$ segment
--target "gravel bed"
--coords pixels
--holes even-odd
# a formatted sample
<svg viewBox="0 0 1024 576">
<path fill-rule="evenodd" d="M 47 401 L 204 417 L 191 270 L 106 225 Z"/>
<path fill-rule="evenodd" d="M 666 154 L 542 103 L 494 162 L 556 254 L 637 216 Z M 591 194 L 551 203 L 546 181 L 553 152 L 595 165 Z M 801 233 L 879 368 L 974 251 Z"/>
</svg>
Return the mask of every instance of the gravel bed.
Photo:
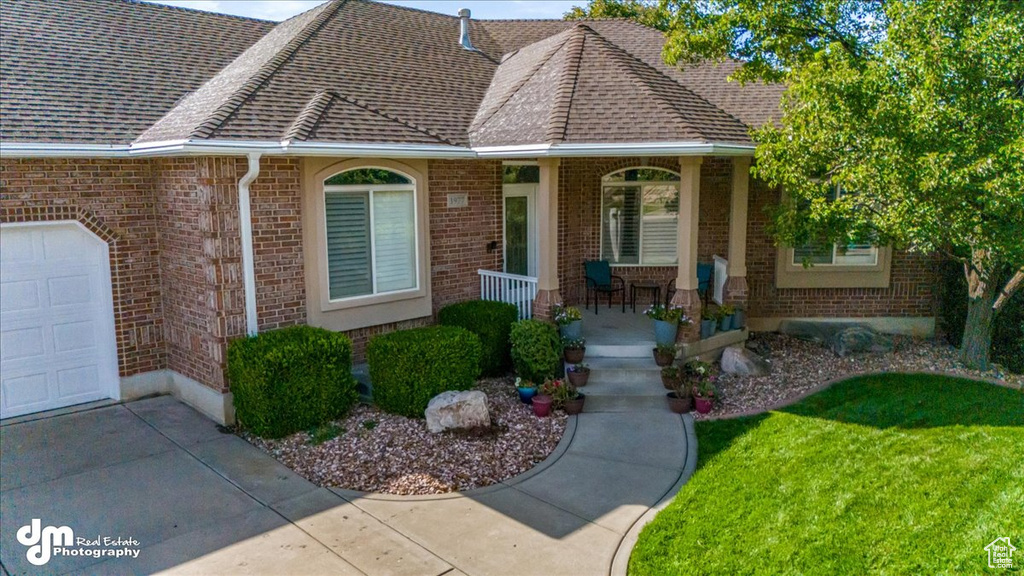
<svg viewBox="0 0 1024 576">
<path fill-rule="evenodd" d="M 799 396 L 824 383 L 834 379 L 869 372 L 909 372 L 932 371 L 962 376 L 979 377 L 1001 380 L 1018 387 L 1024 387 L 1024 377 L 997 371 L 983 372 L 966 368 L 957 360 L 958 350 L 947 344 L 898 336 L 894 337 L 895 352 L 856 355 L 842 358 L 823 345 L 775 333 L 758 333 L 753 336 L 747 347 L 752 347 L 773 366 L 772 374 L 764 377 L 752 377 L 721 374 L 717 384 L 720 393 L 713 409 L 707 416 L 693 413 L 696 418 L 720 417 L 767 409 Z"/>
<path fill-rule="evenodd" d="M 243 432 L 242 437 L 271 455 L 303 477 L 320 486 L 403 495 L 435 494 L 466 490 L 490 485 L 523 473 L 542 461 L 554 450 L 566 430 L 567 416 L 560 410 L 545 418 L 537 418 L 529 405 L 521 403 L 511 378 L 482 379 L 476 387 L 487 395 L 492 427 L 488 430 L 430 433 L 423 419 L 412 419 L 386 413 L 374 407 L 359 405 L 352 409 L 346 418 L 336 421 L 338 436 L 317 444 L 306 431 L 276 440 L 261 439 Z"/>
</svg>

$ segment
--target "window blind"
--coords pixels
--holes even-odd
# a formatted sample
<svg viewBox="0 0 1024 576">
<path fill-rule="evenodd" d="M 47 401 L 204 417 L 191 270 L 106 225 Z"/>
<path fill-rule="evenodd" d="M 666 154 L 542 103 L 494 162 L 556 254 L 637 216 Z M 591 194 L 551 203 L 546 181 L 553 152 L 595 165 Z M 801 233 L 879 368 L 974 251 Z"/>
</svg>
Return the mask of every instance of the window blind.
<svg viewBox="0 0 1024 576">
<path fill-rule="evenodd" d="M 375 253 L 375 266 L 378 293 L 415 288 L 416 283 L 415 272 L 416 268 L 415 241 L 415 220 L 413 196 L 412 191 L 375 191 L 373 195 L 373 201 Z"/>
<path fill-rule="evenodd" d="M 330 299 L 336 299 L 373 293 L 373 284 L 371 268 L 371 253 L 369 199 L 369 193 L 329 193 L 325 195 L 329 285 Z"/>
</svg>

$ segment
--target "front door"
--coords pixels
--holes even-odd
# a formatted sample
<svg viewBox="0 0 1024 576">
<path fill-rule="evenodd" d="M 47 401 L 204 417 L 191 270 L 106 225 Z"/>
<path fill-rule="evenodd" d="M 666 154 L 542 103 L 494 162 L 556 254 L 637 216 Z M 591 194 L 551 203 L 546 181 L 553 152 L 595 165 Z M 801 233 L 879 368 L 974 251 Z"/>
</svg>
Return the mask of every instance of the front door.
<svg viewBox="0 0 1024 576">
<path fill-rule="evenodd" d="M 517 275 L 536 276 L 536 230 L 535 201 L 538 184 L 505 184 L 503 188 L 504 194 L 504 272 Z"/>
</svg>

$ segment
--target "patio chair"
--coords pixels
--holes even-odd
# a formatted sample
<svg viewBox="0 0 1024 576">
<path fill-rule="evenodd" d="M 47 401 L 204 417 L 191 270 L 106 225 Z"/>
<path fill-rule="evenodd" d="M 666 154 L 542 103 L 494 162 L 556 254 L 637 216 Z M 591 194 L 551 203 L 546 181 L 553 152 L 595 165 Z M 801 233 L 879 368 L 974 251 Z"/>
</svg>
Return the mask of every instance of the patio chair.
<svg viewBox="0 0 1024 576">
<path fill-rule="evenodd" d="M 704 306 L 707 306 L 711 290 L 714 265 L 712 264 L 698 263 L 697 267 L 698 285 L 698 293 Z M 676 292 L 675 281 L 674 277 L 670 282 L 667 290 L 665 304 L 669 306 L 673 297 Z"/>
<path fill-rule="evenodd" d="M 617 292 L 621 293 L 622 310 L 624 314 L 626 297 L 624 280 L 619 276 L 611 274 L 610 264 L 607 260 L 587 261 L 583 263 L 585 271 L 585 306 L 589 311 L 590 293 L 594 291 L 595 315 L 599 312 L 599 295 L 603 293 L 608 295 L 608 306 L 610 310 L 612 304 L 613 294 Z"/>
</svg>

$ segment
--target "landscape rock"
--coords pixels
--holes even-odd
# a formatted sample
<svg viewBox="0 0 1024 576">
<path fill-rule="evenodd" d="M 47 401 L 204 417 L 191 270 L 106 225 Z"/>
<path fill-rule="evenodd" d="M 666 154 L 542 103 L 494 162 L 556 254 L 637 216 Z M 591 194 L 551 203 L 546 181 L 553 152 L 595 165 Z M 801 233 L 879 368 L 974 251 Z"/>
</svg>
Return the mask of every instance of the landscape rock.
<svg viewBox="0 0 1024 576">
<path fill-rule="evenodd" d="M 491 422 L 487 406 L 487 397 L 485 393 L 477 390 L 459 392 L 455 391 L 447 391 L 440 394 L 431 399 L 425 411 L 427 427 L 430 432 L 436 433 L 451 429 L 467 429 L 489 427 Z"/>
<path fill-rule="evenodd" d="M 828 343 L 831 350 L 839 357 L 844 357 L 854 354 L 871 352 L 876 353 L 887 353 L 893 351 L 893 340 L 890 336 L 879 333 L 865 326 L 857 325 L 848 327 L 833 334 Z"/>
<path fill-rule="evenodd" d="M 726 373 L 744 376 L 765 376 L 771 373 L 771 365 L 752 351 L 744 348 L 727 347 L 724 351 L 720 362 L 722 370 Z"/>
<path fill-rule="evenodd" d="M 807 341 L 815 342 L 826 345 L 831 341 L 835 334 L 845 329 L 855 326 L 864 326 L 861 324 L 853 324 L 847 322 L 812 321 L 800 320 L 785 320 L 780 323 L 779 329 L 779 333 Z"/>
</svg>

